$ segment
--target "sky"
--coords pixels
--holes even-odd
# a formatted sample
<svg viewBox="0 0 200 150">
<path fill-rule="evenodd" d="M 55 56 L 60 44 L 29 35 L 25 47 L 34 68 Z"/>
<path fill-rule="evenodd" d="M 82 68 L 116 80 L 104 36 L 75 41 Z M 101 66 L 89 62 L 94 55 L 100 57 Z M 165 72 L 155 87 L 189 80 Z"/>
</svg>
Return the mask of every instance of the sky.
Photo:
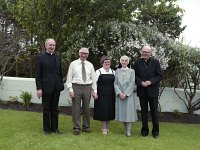
<svg viewBox="0 0 200 150">
<path fill-rule="evenodd" d="M 181 35 L 182 38 L 183 36 L 183 41 L 185 44 L 189 44 L 190 46 L 199 47 L 200 49 L 200 0 L 179 0 L 177 1 L 177 5 L 178 5 L 185 10 L 184 15 L 182 21 L 182 26 L 186 25 L 187 26 L 186 28 Z"/>
</svg>

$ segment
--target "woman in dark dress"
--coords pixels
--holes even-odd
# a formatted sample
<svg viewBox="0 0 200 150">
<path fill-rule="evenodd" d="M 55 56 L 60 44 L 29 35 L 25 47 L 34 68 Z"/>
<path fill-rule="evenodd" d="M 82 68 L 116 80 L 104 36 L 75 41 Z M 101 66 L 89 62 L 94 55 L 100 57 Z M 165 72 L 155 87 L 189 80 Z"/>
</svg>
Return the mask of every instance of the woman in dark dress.
<svg viewBox="0 0 200 150">
<path fill-rule="evenodd" d="M 102 127 L 102 134 L 108 134 L 109 130 L 109 121 L 115 119 L 115 100 L 114 81 L 115 79 L 114 74 L 115 72 L 110 68 L 111 62 L 110 58 L 107 56 L 102 56 L 100 60 L 100 64 L 101 63 L 103 67 L 97 70 L 96 69 L 97 81 L 97 91 L 98 99 L 95 100 L 94 105 L 94 120 L 98 120 L 101 121 Z"/>
</svg>

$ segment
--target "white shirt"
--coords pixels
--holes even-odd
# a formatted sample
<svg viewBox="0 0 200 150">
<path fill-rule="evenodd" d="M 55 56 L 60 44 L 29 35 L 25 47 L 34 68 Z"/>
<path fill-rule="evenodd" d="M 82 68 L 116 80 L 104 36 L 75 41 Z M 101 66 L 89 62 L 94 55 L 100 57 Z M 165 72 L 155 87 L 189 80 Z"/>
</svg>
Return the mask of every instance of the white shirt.
<svg viewBox="0 0 200 150">
<path fill-rule="evenodd" d="M 114 74 L 115 76 L 115 71 L 111 69 L 110 68 L 107 72 L 103 67 L 97 70 L 96 71 L 96 81 L 97 81 L 101 73 L 102 74 Z"/>
<path fill-rule="evenodd" d="M 67 81 L 66 80 L 67 89 L 71 92 L 73 92 L 72 85 L 73 83 L 82 85 L 91 84 L 92 84 L 92 89 L 96 92 L 97 87 L 96 84 L 96 76 L 95 71 L 93 65 L 93 64 L 86 60 L 84 61 L 86 73 L 86 79 L 85 83 L 82 79 L 82 61 L 79 59 L 76 60 L 72 62 L 71 63 L 68 70 Z"/>
</svg>

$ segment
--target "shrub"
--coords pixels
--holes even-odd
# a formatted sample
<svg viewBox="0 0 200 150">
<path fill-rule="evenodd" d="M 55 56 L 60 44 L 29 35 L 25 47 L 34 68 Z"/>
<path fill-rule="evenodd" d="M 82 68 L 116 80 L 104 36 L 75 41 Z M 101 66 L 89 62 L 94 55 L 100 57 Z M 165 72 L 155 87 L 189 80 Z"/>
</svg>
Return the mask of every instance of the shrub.
<svg viewBox="0 0 200 150">
<path fill-rule="evenodd" d="M 177 118 L 180 118 L 182 114 L 179 110 L 175 109 L 173 113 L 173 116 Z"/>
<path fill-rule="evenodd" d="M 1 104 L 4 106 L 9 106 L 9 102 L 7 101 L 1 101 Z"/>
<path fill-rule="evenodd" d="M 10 103 L 11 102 L 14 104 L 20 103 L 18 101 L 19 98 L 16 96 L 9 96 Z"/>
<path fill-rule="evenodd" d="M 23 101 L 23 104 L 25 107 L 27 111 L 32 98 L 32 93 L 30 93 L 26 91 L 22 91 L 22 94 L 21 92 L 20 97 Z"/>
</svg>

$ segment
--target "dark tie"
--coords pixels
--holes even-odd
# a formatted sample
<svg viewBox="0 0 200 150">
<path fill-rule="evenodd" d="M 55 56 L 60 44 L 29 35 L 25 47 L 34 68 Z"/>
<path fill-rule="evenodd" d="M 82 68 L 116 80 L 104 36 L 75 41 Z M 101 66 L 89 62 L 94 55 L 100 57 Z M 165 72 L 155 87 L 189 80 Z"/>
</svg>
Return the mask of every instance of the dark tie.
<svg viewBox="0 0 200 150">
<path fill-rule="evenodd" d="M 85 83 L 86 79 L 86 74 L 85 65 L 83 61 L 82 62 L 82 79 Z"/>
</svg>

